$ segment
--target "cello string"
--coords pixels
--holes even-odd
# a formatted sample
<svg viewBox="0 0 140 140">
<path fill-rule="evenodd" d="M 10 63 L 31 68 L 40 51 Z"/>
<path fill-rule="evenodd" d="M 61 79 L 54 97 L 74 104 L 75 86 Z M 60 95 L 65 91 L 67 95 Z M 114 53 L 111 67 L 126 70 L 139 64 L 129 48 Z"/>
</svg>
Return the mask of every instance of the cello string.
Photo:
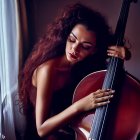
<svg viewBox="0 0 140 140">
<path fill-rule="evenodd" d="M 110 65 L 111 65 L 111 68 L 110 68 L 111 70 L 110 70 L 110 73 L 116 73 L 117 65 L 119 60 L 118 58 L 113 57 L 111 58 L 111 62 L 110 62 L 111 64 Z M 126 7 L 122 9 L 125 9 L 123 12 L 124 14 L 123 16 L 125 16 L 126 15 L 126 8 L 129 8 L 127 7 L 128 5 L 126 6 L 126 1 L 125 1 L 124 6 Z M 122 37 L 118 38 L 116 45 L 117 47 L 121 41 L 121 39 Z M 107 81 L 112 79 L 111 78 L 112 76 L 111 76 L 112 74 L 109 75 L 109 77 L 107 78 Z M 122 19 L 122 23 L 124 23 L 124 18 L 121 16 Z M 113 85 L 113 82 L 114 80 L 112 80 L 112 84 L 111 85 Z M 113 79 L 114 79 L 115 75 L 113 76 Z M 120 36 L 122 36 L 122 34 Z M 114 66 L 112 66 L 113 64 Z M 114 72 L 115 69 L 115 72 Z M 111 68 L 112 68 L 112 69 Z"/>
<path fill-rule="evenodd" d="M 115 65 L 113 70 L 113 66 L 111 72 L 112 73 L 113 73 L 114 69 L 116 74 L 117 66 L 119 59 L 114 57 L 112 57 L 111 60 L 110 64 L 111 63 L 113 65 Z M 104 119 L 102 125 L 101 131 L 99 139 L 100 140 L 102 132 L 104 121 L 105 123 L 105 117 L 107 113 L 108 108 L 108 104 L 105 109 L 105 114 Z M 127 8 L 128 4 L 126 7 L 126 1 L 124 1 L 124 5 L 123 8 L 125 5 L 125 9 L 122 13 L 124 12 L 124 16 L 127 14 L 126 11 L 126 10 L 128 7 Z M 123 35 L 121 31 L 120 39 L 119 37 L 116 44 L 118 47 L 119 42 L 120 42 L 122 37 L 121 36 Z M 115 78 L 115 73 L 112 78 L 113 78 L 111 85 L 111 88 L 113 86 L 113 82 Z M 125 22 L 123 17 L 123 15 L 121 18 L 123 19 L 122 22 L 123 24 Z M 110 75 L 109 77 L 106 78 L 109 79 L 107 78 L 111 79 Z"/>
<path fill-rule="evenodd" d="M 126 14 L 126 10 L 128 5 L 127 5 L 126 0 L 125 0 L 122 8 L 123 8 L 123 11 L 121 11 L 121 16 L 120 18 L 119 21 L 122 21 L 122 23 L 124 23 L 124 18 L 123 17 L 125 17 Z M 115 66 L 110 68 L 112 68 L 111 73 L 115 73 L 117 71 L 115 70 L 115 72 L 114 72 L 114 69 L 116 69 L 118 63 L 118 59 L 114 57 L 112 58 L 111 63 L 114 63 L 114 65 L 116 65 L 116 67 Z M 120 35 L 117 41 L 116 46 L 118 46 L 120 43 L 122 38 L 123 33 L 121 32 Z M 113 79 L 114 79 L 114 76 L 113 76 Z M 113 68 L 115 68 L 113 69 Z M 109 75 L 109 76 L 111 76 Z M 112 81 L 113 82 L 113 80 Z M 113 85 L 111 84 L 111 85 Z M 127 5 L 127 6 L 126 5 Z M 110 79 L 110 78 L 109 78 Z"/>
<path fill-rule="evenodd" d="M 113 64 L 117 65 L 118 62 L 118 59 L 115 61 L 116 58 L 112 58 L 112 60 L 111 61 Z M 96 115 L 100 115 L 100 113 Z M 113 72 L 113 69 L 112 69 L 112 72 Z M 111 79 L 110 77 L 109 79 Z M 99 112 L 101 111 L 99 110 Z M 115 69 L 117 69 L 115 68 Z M 113 77 L 115 77 L 113 76 Z M 99 117 L 99 118 L 101 118 Z M 118 43 L 117 43 L 118 44 Z M 115 62 L 114 61 L 115 61 Z M 116 63 L 115 63 L 116 62 Z M 107 78 L 108 79 L 108 78 Z M 114 78 L 113 78 L 114 79 Z M 108 107 L 107 108 L 108 108 Z"/>
<path fill-rule="evenodd" d="M 126 17 L 127 13 L 127 11 L 129 7 L 128 8 L 129 4 L 128 6 L 129 3 L 128 2 L 127 4 L 125 0 L 125 5 L 124 4 L 125 7 L 123 12 L 123 16 L 121 17 L 122 19 L 122 24 L 124 27 L 125 20 L 127 20 L 123 17 Z M 123 36 L 123 32 L 121 32 L 116 44 L 117 47 L 122 41 Z M 115 64 L 113 65 L 115 65 L 114 69 L 115 68 L 114 70 L 116 71 L 113 73 L 116 73 L 117 68 L 118 64 L 117 66 L 119 59 L 119 58 L 114 58 L 114 62 Z M 115 78 L 115 74 L 113 77 L 112 84 L 110 85 L 113 85 L 113 82 Z M 116 59 L 116 62 L 115 60 Z"/>
</svg>

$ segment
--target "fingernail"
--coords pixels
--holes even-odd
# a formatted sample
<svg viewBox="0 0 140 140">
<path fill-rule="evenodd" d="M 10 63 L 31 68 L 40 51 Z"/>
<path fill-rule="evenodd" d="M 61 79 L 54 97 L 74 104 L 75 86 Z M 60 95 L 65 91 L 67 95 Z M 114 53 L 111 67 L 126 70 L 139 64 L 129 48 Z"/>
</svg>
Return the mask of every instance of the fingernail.
<svg viewBox="0 0 140 140">
<path fill-rule="evenodd" d="M 116 92 L 114 91 L 116 90 L 112 90 L 112 93 Z"/>
</svg>

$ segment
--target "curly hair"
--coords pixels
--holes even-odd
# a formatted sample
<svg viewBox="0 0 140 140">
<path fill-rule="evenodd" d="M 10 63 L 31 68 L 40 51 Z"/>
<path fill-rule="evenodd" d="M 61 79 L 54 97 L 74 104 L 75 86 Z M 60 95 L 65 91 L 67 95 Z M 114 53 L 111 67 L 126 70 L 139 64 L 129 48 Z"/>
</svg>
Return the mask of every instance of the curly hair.
<svg viewBox="0 0 140 140">
<path fill-rule="evenodd" d="M 90 8 L 79 3 L 76 3 L 76 4 L 68 6 L 67 7 L 63 9 L 62 13 L 56 18 L 52 24 L 48 25 L 47 31 L 46 33 L 39 41 L 34 47 L 34 48 L 30 56 L 27 60 L 23 70 L 21 74 L 21 81 L 19 93 L 19 97 L 21 102 L 21 108 L 23 108 L 23 111 L 26 112 L 28 108 L 29 95 L 31 86 L 32 85 L 31 81 L 34 70 L 40 65 L 45 62 L 55 57 L 63 55 L 65 52 L 65 48 L 67 39 L 71 31 L 76 24 L 82 24 L 86 26 L 88 30 L 94 31 L 97 37 L 97 47 L 98 49 L 97 54 L 88 58 L 82 62 L 78 63 L 74 70 L 79 71 L 77 70 L 84 66 L 91 70 L 84 70 L 89 72 L 84 73 L 84 75 L 88 73 L 93 70 L 92 67 L 93 61 L 95 57 L 96 56 L 98 60 L 97 60 L 99 65 L 96 67 L 101 67 L 102 64 L 104 64 L 106 57 L 106 50 L 108 45 L 110 34 L 110 29 L 104 17 L 99 13 L 95 11 Z M 101 56 L 103 57 L 98 57 Z"/>
</svg>

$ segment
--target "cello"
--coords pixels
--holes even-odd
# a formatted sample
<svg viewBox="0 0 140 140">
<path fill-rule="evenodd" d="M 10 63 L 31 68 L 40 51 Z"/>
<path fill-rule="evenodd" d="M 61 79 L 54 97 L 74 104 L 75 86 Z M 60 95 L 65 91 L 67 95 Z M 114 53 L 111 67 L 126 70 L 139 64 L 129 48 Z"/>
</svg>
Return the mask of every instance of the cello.
<svg viewBox="0 0 140 140">
<path fill-rule="evenodd" d="M 136 140 L 138 135 L 140 134 L 140 82 L 134 77 L 125 71 L 123 65 L 123 60 L 119 58 L 114 57 L 110 57 L 108 66 L 106 70 L 97 71 L 90 74 L 83 78 L 77 86 L 74 92 L 73 99 L 73 103 L 88 95 L 90 93 L 99 89 L 115 89 L 115 93 L 113 98 L 110 104 L 100 107 L 95 110 L 80 115 L 78 119 L 74 124 L 73 127 L 75 131 L 76 136 L 76 140 L 88 140 L 86 139 L 93 140 Z M 123 2 L 119 18 L 115 32 L 114 37 L 116 46 L 123 46 L 123 41 L 128 14 L 131 2 L 137 2 L 133 0 L 123 0 Z"/>
</svg>

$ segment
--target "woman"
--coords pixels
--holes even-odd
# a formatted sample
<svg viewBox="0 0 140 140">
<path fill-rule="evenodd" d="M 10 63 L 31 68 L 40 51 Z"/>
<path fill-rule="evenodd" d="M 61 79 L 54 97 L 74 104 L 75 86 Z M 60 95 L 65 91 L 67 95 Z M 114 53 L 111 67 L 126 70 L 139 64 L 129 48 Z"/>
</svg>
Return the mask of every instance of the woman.
<svg viewBox="0 0 140 140">
<path fill-rule="evenodd" d="M 78 83 L 83 77 L 92 72 L 98 70 L 105 69 L 106 61 L 106 53 L 109 56 L 119 57 L 122 59 L 129 59 L 129 57 L 125 57 L 130 53 L 126 47 L 118 47 L 112 46 L 108 48 L 111 43 L 112 39 L 111 35 L 110 30 L 104 18 L 101 14 L 81 4 L 76 4 L 65 8 L 61 16 L 56 19 L 48 28 L 47 34 L 36 44 L 35 48 L 26 63 L 23 71 L 21 84 L 20 89 L 20 94 L 21 106 L 23 110 L 27 117 L 27 137 L 24 139 L 38 139 L 41 137 L 48 140 L 68 139 L 72 139 L 73 135 L 72 130 L 67 126 L 71 121 L 81 113 L 91 110 L 109 103 L 109 99 L 113 97 L 114 91 L 110 89 L 104 90 L 100 89 L 91 93 L 87 96 L 71 105 L 72 95 L 74 89 Z M 67 134 L 69 136 L 66 138 Z"/>
</svg>

